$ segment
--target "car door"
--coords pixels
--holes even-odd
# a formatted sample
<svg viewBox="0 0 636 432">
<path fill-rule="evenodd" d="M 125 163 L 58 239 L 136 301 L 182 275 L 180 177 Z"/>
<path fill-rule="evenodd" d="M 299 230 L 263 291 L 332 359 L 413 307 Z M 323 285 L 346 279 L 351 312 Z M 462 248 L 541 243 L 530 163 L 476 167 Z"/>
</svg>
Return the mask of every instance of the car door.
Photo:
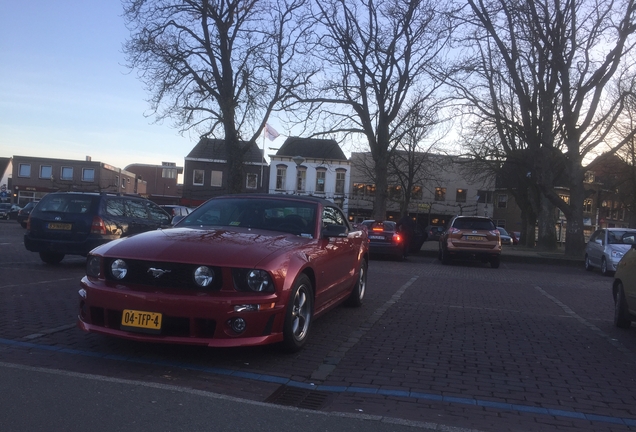
<svg viewBox="0 0 636 432">
<path fill-rule="evenodd" d="M 600 267 L 601 259 L 603 252 L 604 244 L 605 230 L 597 230 L 590 238 L 588 243 L 587 250 L 588 258 L 591 264 L 596 267 Z"/>
<path fill-rule="evenodd" d="M 135 199 L 125 199 L 126 210 L 126 214 L 128 221 L 128 231 L 126 235 L 132 235 L 147 231 L 150 229 L 149 224 L 150 219 L 147 208 L 143 200 Z"/>
<path fill-rule="evenodd" d="M 151 201 L 147 201 L 146 204 L 148 208 L 148 213 L 150 218 L 149 225 L 149 229 L 168 228 L 170 225 L 172 217 L 164 210 L 160 207 Z"/>
<path fill-rule="evenodd" d="M 318 255 L 315 267 L 317 279 L 316 296 L 316 308 L 318 309 L 328 305 L 342 297 L 342 291 L 350 288 L 352 275 L 355 271 L 354 267 L 357 260 L 357 249 L 355 244 L 356 240 L 347 236 L 319 240 L 326 253 Z M 352 230 L 343 213 L 336 207 L 327 206 L 323 208 L 320 227 L 323 228 L 329 225 L 335 225 L 342 226 L 347 234 Z"/>
</svg>

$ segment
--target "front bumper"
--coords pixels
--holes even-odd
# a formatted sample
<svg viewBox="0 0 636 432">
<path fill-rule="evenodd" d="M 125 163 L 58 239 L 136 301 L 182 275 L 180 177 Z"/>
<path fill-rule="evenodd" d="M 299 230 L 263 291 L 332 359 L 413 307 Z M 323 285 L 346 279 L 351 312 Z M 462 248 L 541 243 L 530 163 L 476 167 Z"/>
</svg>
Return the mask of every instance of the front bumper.
<svg viewBox="0 0 636 432">
<path fill-rule="evenodd" d="M 216 292 L 208 294 L 196 293 L 191 291 L 186 293 L 147 291 L 132 291 L 127 289 L 107 286 L 101 281 L 95 282 L 85 277 L 80 281 L 78 327 L 83 330 L 138 341 L 179 344 L 200 345 L 212 347 L 231 347 L 261 345 L 283 341 L 283 330 L 285 306 L 276 294 L 263 296 L 246 293 Z M 135 331 L 121 329 L 122 311 L 126 309 L 158 313 L 162 313 L 162 328 L 158 334 L 150 334 L 142 329 Z M 264 304 L 275 305 L 264 310 L 236 312 L 234 307 L 246 304 Z M 240 333 L 233 331 L 230 322 L 238 317 L 245 321 L 245 330 Z"/>
</svg>

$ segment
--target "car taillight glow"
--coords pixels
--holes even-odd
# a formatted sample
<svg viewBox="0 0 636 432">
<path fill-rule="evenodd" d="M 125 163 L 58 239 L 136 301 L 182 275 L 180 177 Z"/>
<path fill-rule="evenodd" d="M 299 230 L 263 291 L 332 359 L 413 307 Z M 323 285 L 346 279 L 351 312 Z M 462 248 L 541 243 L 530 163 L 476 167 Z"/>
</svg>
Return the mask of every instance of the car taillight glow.
<svg viewBox="0 0 636 432">
<path fill-rule="evenodd" d="M 371 229 L 373 230 L 371 231 L 377 232 L 381 232 L 385 230 L 381 227 L 375 227 Z"/>
<path fill-rule="evenodd" d="M 91 234 L 93 234 L 106 235 L 107 233 L 104 222 L 103 222 L 102 218 L 98 216 L 94 216 L 93 219 L 91 227 Z"/>
<path fill-rule="evenodd" d="M 394 234 L 393 237 L 393 242 L 397 244 L 402 242 L 402 236 L 399 234 Z"/>
</svg>

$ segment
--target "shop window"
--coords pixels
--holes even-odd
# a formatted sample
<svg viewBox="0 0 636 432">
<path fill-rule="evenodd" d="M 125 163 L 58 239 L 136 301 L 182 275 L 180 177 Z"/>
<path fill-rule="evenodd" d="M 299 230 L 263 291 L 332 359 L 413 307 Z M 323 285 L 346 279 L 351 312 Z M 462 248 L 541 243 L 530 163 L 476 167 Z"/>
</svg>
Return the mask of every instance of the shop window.
<svg viewBox="0 0 636 432">
<path fill-rule="evenodd" d="M 446 189 L 447 188 L 437 187 L 435 189 L 435 201 L 445 201 Z"/>
</svg>

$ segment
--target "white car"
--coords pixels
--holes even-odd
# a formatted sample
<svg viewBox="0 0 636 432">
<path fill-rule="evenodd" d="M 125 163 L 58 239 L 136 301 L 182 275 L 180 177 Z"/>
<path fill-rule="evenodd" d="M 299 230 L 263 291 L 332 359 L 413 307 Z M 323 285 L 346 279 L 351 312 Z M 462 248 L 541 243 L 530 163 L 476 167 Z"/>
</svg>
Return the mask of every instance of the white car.
<svg viewBox="0 0 636 432">
<path fill-rule="evenodd" d="M 586 270 L 590 271 L 598 267 L 603 275 L 608 275 L 616 271 L 618 264 L 624 255 L 630 248 L 631 244 L 624 242 L 623 238 L 634 238 L 636 231 L 635 229 L 617 228 L 604 228 L 594 232 L 590 238 L 585 250 L 585 266 Z"/>
<path fill-rule="evenodd" d="M 615 304 L 614 317 L 614 325 L 620 328 L 629 328 L 632 321 L 636 321 L 636 237 L 633 233 L 623 236 L 624 242 L 632 245 L 618 265 L 615 275 L 612 292 Z"/>
</svg>

